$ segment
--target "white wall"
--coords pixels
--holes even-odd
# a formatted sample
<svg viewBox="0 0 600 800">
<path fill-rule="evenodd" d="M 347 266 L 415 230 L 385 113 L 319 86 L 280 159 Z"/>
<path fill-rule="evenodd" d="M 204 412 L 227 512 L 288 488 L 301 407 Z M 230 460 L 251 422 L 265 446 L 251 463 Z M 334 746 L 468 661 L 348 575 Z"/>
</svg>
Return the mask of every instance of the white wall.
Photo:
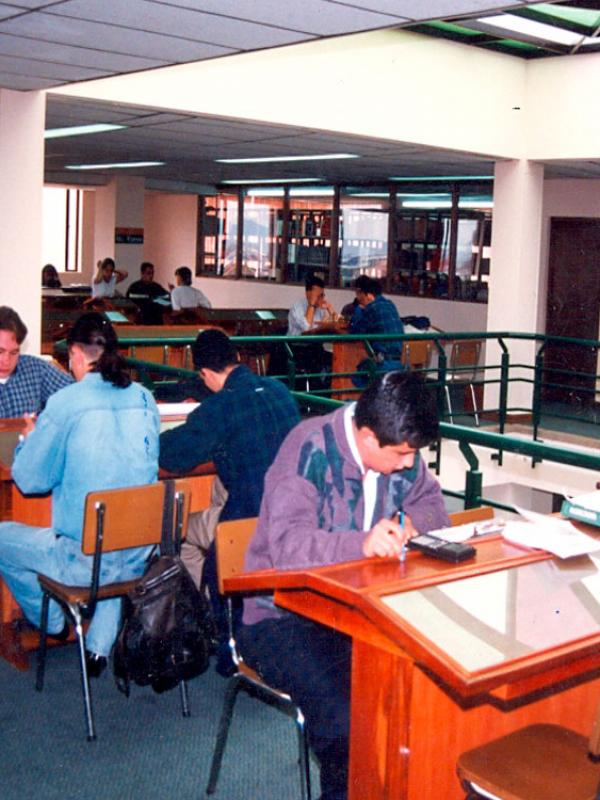
<svg viewBox="0 0 600 800">
<path fill-rule="evenodd" d="M 174 276 L 175 269 L 181 266 L 189 266 L 193 274 L 195 270 L 196 254 L 197 202 L 196 195 L 188 195 L 151 192 L 145 193 L 144 219 L 145 237 L 143 251 L 143 260 L 152 262 L 155 266 L 155 280 L 166 287 L 168 283 L 175 283 Z"/>
<path fill-rule="evenodd" d="M 524 157 L 524 115 L 513 109 L 525 106 L 526 60 L 403 31 L 386 30 L 323 40 L 71 85 L 50 92 L 211 114 L 355 134 L 509 157 Z"/>
</svg>

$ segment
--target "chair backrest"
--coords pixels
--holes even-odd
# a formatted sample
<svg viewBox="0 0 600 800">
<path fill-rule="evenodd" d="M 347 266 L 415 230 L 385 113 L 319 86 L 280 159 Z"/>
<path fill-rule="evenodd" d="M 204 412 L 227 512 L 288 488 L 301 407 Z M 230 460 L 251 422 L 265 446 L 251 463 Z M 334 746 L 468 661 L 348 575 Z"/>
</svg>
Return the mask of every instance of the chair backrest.
<svg viewBox="0 0 600 800">
<path fill-rule="evenodd" d="M 448 376 L 448 380 L 452 382 L 472 382 L 476 377 L 479 367 L 479 362 L 481 354 L 482 340 L 461 340 L 453 342 L 450 357 Z"/>
<path fill-rule="evenodd" d="M 103 531 L 103 552 L 157 544 L 161 542 L 163 509 L 165 493 L 164 483 L 159 481 L 153 484 L 124 488 L 102 490 L 89 493 L 86 498 L 82 539 L 82 552 L 87 555 L 94 555 L 96 545 L 97 511 L 98 503 L 104 506 Z M 182 539 L 186 535 L 192 485 L 184 479 L 177 479 L 175 483 L 175 496 L 181 495 L 183 500 Z M 174 502 L 174 514 L 176 506 Z"/>
<path fill-rule="evenodd" d="M 451 526 L 456 526 L 490 519 L 494 517 L 494 509 L 488 505 L 479 507 L 450 513 L 449 515 Z"/>
<path fill-rule="evenodd" d="M 224 594 L 223 581 L 227 578 L 238 574 L 244 570 L 244 562 L 246 550 L 256 528 L 257 517 L 222 522 L 218 524 L 215 537 L 216 558 L 219 593 Z"/>
<path fill-rule="evenodd" d="M 412 340 L 404 342 L 403 346 L 402 363 L 412 369 L 419 369 L 424 370 L 429 367 L 431 359 L 433 344 L 431 340 Z"/>
</svg>

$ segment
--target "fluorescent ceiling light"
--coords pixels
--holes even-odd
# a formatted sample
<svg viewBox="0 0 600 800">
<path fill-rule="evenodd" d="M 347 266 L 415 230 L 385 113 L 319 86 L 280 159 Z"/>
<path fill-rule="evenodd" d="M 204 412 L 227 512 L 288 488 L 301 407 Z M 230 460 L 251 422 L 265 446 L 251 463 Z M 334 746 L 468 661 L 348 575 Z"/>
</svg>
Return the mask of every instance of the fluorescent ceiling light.
<svg viewBox="0 0 600 800">
<path fill-rule="evenodd" d="M 475 176 L 471 175 L 467 176 L 455 175 L 449 176 L 444 175 L 440 176 L 398 177 L 390 177 L 387 179 L 391 181 L 408 182 L 446 181 L 473 181 L 494 180 L 494 175 Z"/>
<path fill-rule="evenodd" d="M 314 177 L 309 177 L 305 178 L 284 178 L 262 179 L 258 178 L 250 179 L 224 180 L 220 182 L 223 184 L 238 185 L 269 184 L 280 184 L 299 183 L 312 183 L 317 182 L 321 179 Z"/>
<path fill-rule="evenodd" d="M 402 202 L 402 208 L 429 209 L 450 209 L 452 206 L 452 202 L 443 200 L 436 201 L 432 200 L 406 200 Z M 475 209 L 489 209 L 493 208 L 493 201 L 484 201 L 460 200 L 458 204 L 460 208 Z"/>
<path fill-rule="evenodd" d="M 88 125 L 47 129 L 44 133 L 44 138 L 48 139 L 90 134 L 106 132 L 123 129 L 128 127 L 124 125 L 108 124 L 91 124 Z"/>
<path fill-rule="evenodd" d="M 368 198 L 389 198 L 389 192 L 351 192 L 344 195 L 346 197 L 355 197 L 359 198 L 363 197 Z"/>
<path fill-rule="evenodd" d="M 509 14 L 499 15 L 479 18 L 477 22 L 486 25 L 491 25 L 498 28 L 527 36 L 535 39 L 573 46 L 581 42 L 584 37 L 580 34 L 561 28 Z"/>
<path fill-rule="evenodd" d="M 289 193 L 291 197 L 334 196 L 334 189 L 330 187 L 304 187 L 302 188 L 291 188 Z M 284 189 L 279 187 L 277 188 L 259 188 L 247 190 L 247 197 L 280 197 L 284 196 Z"/>
<path fill-rule="evenodd" d="M 140 161 L 138 162 L 120 162 L 96 164 L 65 165 L 65 168 L 69 170 L 91 170 L 114 169 L 121 169 L 154 166 L 160 166 L 166 163 L 162 161 Z"/>
<path fill-rule="evenodd" d="M 351 159 L 359 158 L 358 155 L 342 153 L 331 153 L 333 154 L 309 155 L 285 156 L 244 158 L 214 159 L 218 163 L 232 164 L 255 163 L 284 162 L 309 161 L 326 160 Z"/>
</svg>

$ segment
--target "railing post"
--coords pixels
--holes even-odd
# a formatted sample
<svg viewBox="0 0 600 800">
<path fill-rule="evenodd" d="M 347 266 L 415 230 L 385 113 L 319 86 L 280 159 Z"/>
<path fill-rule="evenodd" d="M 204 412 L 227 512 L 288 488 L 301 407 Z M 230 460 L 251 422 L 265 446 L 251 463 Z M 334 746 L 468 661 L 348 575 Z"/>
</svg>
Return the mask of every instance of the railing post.
<svg viewBox="0 0 600 800">
<path fill-rule="evenodd" d="M 465 509 L 477 507 L 481 506 L 482 486 L 482 475 L 479 469 L 479 460 L 468 443 L 461 440 L 458 447 L 469 465 L 469 469 L 465 474 L 465 499 L 464 503 Z"/>
<path fill-rule="evenodd" d="M 539 428 L 541 420 L 541 396 L 543 368 L 543 360 L 545 345 L 545 341 L 541 346 L 536 356 L 535 362 L 533 395 L 532 404 L 532 416 L 533 440 L 537 440 Z"/>
<path fill-rule="evenodd" d="M 438 355 L 437 384 L 436 401 L 438 418 L 441 422 L 445 415 L 445 391 L 447 368 L 447 358 L 445 349 L 440 343 L 438 337 L 434 341 Z M 435 445 L 436 457 L 434 462 L 428 466 L 435 468 L 436 475 L 440 475 L 441 465 L 441 436 L 439 436 Z"/>
<path fill-rule="evenodd" d="M 504 434 L 506 422 L 507 412 L 508 384 L 509 374 L 509 355 L 507 347 L 502 339 L 498 339 L 498 343 L 502 350 L 501 358 L 500 373 L 499 413 L 499 433 Z M 503 452 L 501 449 L 491 457 L 496 459 L 501 467 L 503 461 Z"/>
</svg>

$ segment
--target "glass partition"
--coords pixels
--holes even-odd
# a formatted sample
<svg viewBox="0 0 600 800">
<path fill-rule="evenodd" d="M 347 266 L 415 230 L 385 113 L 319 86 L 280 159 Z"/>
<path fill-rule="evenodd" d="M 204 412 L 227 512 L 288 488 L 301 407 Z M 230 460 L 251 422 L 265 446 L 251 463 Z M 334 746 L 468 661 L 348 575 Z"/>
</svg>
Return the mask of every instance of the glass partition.
<svg viewBox="0 0 600 800">
<path fill-rule="evenodd" d="M 360 273 L 381 279 L 387 293 L 487 303 L 492 216 L 492 180 L 457 180 L 439 179 L 393 179 L 398 182 L 385 186 L 345 186 L 338 189 L 322 186 L 252 187 L 237 194 L 221 193 L 201 201 L 199 274 L 260 279 L 301 285 L 309 274 L 317 274 L 330 286 L 347 288 Z M 238 201 L 243 196 L 242 230 L 238 232 Z"/>
<path fill-rule="evenodd" d="M 358 275 L 365 274 L 385 281 L 388 269 L 389 190 L 359 187 L 349 187 L 342 192 L 340 199 L 340 244 L 339 261 L 341 287 L 349 287 Z"/>
</svg>

